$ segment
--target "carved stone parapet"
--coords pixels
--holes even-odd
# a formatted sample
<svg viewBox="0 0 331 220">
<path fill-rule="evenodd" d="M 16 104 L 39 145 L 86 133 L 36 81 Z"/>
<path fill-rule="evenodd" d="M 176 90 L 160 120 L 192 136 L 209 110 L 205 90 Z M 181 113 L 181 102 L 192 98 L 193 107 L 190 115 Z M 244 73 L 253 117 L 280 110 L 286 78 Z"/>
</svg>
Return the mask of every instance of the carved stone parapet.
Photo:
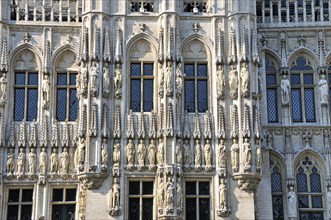
<svg viewBox="0 0 331 220">
<path fill-rule="evenodd" d="M 103 173 L 80 173 L 82 174 L 77 174 L 77 177 L 80 183 L 81 184 L 88 189 L 95 189 L 99 188 L 102 184 L 104 180 L 107 176 L 107 174 Z"/>
<path fill-rule="evenodd" d="M 252 192 L 256 190 L 261 179 L 261 175 L 257 173 L 237 173 L 233 175 L 233 177 L 238 183 L 238 187 L 242 190 L 249 192 Z"/>
<path fill-rule="evenodd" d="M 224 209 L 218 209 L 217 211 L 217 215 L 220 217 L 226 217 L 230 216 L 232 212 L 230 211 L 232 210 Z"/>
</svg>

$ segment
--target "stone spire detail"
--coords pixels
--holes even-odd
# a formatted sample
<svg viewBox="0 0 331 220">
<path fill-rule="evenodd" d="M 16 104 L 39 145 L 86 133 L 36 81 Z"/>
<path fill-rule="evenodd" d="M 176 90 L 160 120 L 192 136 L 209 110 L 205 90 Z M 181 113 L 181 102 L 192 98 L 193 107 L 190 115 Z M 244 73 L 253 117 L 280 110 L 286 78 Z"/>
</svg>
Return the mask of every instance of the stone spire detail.
<svg viewBox="0 0 331 220">
<path fill-rule="evenodd" d="M 15 133 L 16 135 L 15 125 L 13 121 L 10 123 L 9 139 L 8 144 L 9 147 L 15 147 Z"/>
<path fill-rule="evenodd" d="M 190 126 L 189 121 L 189 117 L 187 111 L 185 111 L 184 118 L 183 134 L 183 138 L 185 138 L 189 139 L 191 137 Z"/>
<path fill-rule="evenodd" d="M 285 32 L 281 32 L 280 37 L 280 52 L 281 64 L 282 66 L 280 67 L 287 67 L 287 51 L 286 40 L 286 36 Z"/>
<path fill-rule="evenodd" d="M 241 61 L 246 62 L 248 59 L 248 41 L 247 30 L 246 28 L 242 28 L 241 39 Z"/>
<path fill-rule="evenodd" d="M 131 108 L 127 117 L 127 130 L 126 132 L 127 138 L 134 138 L 134 120 L 132 111 Z"/>
<path fill-rule="evenodd" d="M 235 63 L 236 61 L 236 55 L 237 51 L 236 46 L 236 39 L 235 32 L 233 27 L 231 27 L 230 34 L 229 38 L 230 38 L 229 48 L 228 55 L 228 62 L 231 63 Z"/>
<path fill-rule="evenodd" d="M 121 136 L 121 114 L 120 105 L 117 105 L 115 109 L 114 123 L 113 134 L 114 138 L 120 138 Z M 107 111 L 108 112 L 108 108 L 105 104 L 104 107 L 104 114 L 105 114 L 106 109 Z M 106 121 L 103 122 L 106 123 Z M 108 114 L 107 112 L 107 116 Z M 105 115 L 104 116 L 105 118 Z"/>
<path fill-rule="evenodd" d="M 100 28 L 98 28 L 97 26 L 93 28 L 93 43 L 92 47 L 91 60 L 97 60 L 97 62 L 100 58 Z"/>
<path fill-rule="evenodd" d="M 200 124 L 199 117 L 198 113 L 196 113 L 194 119 L 194 124 L 193 137 L 196 139 L 200 139 L 201 135 L 200 130 Z"/>
<path fill-rule="evenodd" d="M 51 144 L 52 147 L 57 147 L 58 145 L 58 127 L 57 122 L 58 121 L 54 120 L 52 128 L 52 131 Z"/>
<path fill-rule="evenodd" d="M 123 54 L 122 56 L 123 51 L 122 46 L 122 31 L 119 27 L 116 32 L 116 36 L 115 49 L 115 62 L 118 63 L 122 63 L 122 58 Z"/>
<path fill-rule="evenodd" d="M 142 111 L 141 113 L 138 117 L 138 130 L 137 132 L 138 138 L 145 138 L 145 127 L 144 118 L 144 114 Z"/>
<path fill-rule="evenodd" d="M 82 109 L 79 113 L 79 137 L 85 137 L 86 133 L 87 125 L 87 105 L 85 104 L 83 104 Z"/>
<path fill-rule="evenodd" d="M 172 137 L 174 132 L 173 131 L 173 104 L 171 103 L 170 102 L 168 106 L 166 125 L 166 136 L 168 136 Z"/>
<path fill-rule="evenodd" d="M 9 71 L 8 70 L 8 51 L 7 46 L 8 48 L 7 42 L 7 38 L 5 35 L 2 39 L 1 55 L 0 66 L 1 64 L 0 71 L 5 72 Z"/>
<path fill-rule="evenodd" d="M 107 63 L 111 62 L 111 56 L 110 43 L 109 29 L 107 28 L 105 28 L 104 41 L 104 42 L 103 46 L 104 44 L 103 59 L 104 62 L 109 62 Z"/>
<path fill-rule="evenodd" d="M 225 49 L 224 44 L 224 33 L 221 29 L 220 27 L 217 33 L 217 43 L 216 47 L 217 63 L 222 63 L 220 64 L 224 63 L 225 54 L 224 53 Z"/>
<path fill-rule="evenodd" d="M 181 39 L 180 35 L 180 31 L 177 27 L 175 30 L 176 31 L 175 35 L 176 33 L 176 61 L 177 63 L 181 63 L 182 61 L 181 47 L 181 43 L 180 39 Z"/>
<path fill-rule="evenodd" d="M 259 49 L 258 46 L 257 31 L 254 29 L 252 32 L 252 56 L 253 62 L 257 64 L 261 62 L 260 61 L 258 49 Z"/>
<path fill-rule="evenodd" d="M 79 52 L 78 59 L 78 63 L 82 62 L 86 62 L 88 59 L 88 28 L 86 27 L 84 27 L 81 33 L 80 40 Z"/>
<path fill-rule="evenodd" d="M 42 55 L 44 55 L 42 70 L 44 74 L 48 74 L 49 72 L 50 65 L 48 64 L 50 64 L 51 50 L 50 45 L 50 41 L 48 40 L 45 41 L 44 50 L 44 54 Z"/>
<path fill-rule="evenodd" d="M 244 107 L 243 124 L 243 137 L 249 137 L 251 136 L 250 131 L 251 126 L 250 121 L 250 116 L 251 118 L 250 111 L 250 106 L 247 104 L 246 103 Z"/>
<path fill-rule="evenodd" d="M 0 146 L 4 146 L 5 144 L 5 138 L 4 140 L 5 130 L 4 115 L 2 114 L 0 114 Z"/>
<path fill-rule="evenodd" d="M 320 66 L 323 66 L 324 65 L 325 49 L 325 36 L 323 31 L 319 31 L 318 34 L 318 53 L 320 62 Z"/>
<path fill-rule="evenodd" d="M 261 136 L 260 131 L 261 133 L 260 120 L 260 114 L 259 110 L 255 104 L 253 108 L 254 116 L 254 132 L 255 138 L 259 139 Z"/>
<path fill-rule="evenodd" d="M 19 126 L 19 130 L 18 145 L 20 147 L 25 147 L 26 145 L 25 140 L 26 142 L 26 129 L 25 122 L 22 122 Z"/>
<path fill-rule="evenodd" d="M 150 124 L 149 131 L 149 137 L 151 138 L 155 138 L 157 137 L 156 124 L 156 115 L 154 111 L 152 109 L 151 114 L 149 117 L 149 126 Z"/>
<path fill-rule="evenodd" d="M 211 125 L 211 113 L 210 115 L 209 111 L 207 111 L 204 117 L 204 135 L 205 139 L 210 139 L 212 138 Z"/>
<path fill-rule="evenodd" d="M 28 141 L 29 147 L 36 147 L 37 144 L 36 123 L 34 120 L 30 125 L 29 128 L 29 139 Z"/>
<path fill-rule="evenodd" d="M 62 147 L 68 147 L 69 145 L 69 136 L 68 132 L 69 134 L 68 123 L 66 122 L 62 125 L 62 129 L 61 142 Z"/>
<path fill-rule="evenodd" d="M 43 147 L 47 147 L 48 139 L 48 116 L 46 115 L 44 115 L 42 123 L 40 139 L 40 146 Z"/>
<path fill-rule="evenodd" d="M 164 28 L 162 27 L 160 27 L 159 32 L 159 43 L 158 47 L 159 51 L 158 49 L 159 53 L 158 56 L 158 60 L 161 64 L 164 60 Z"/>
<path fill-rule="evenodd" d="M 103 104 L 102 113 L 102 137 L 107 138 L 109 137 L 108 119 L 108 106 L 105 104 Z M 116 121 L 116 112 L 117 107 L 116 106 L 115 113 L 115 123 Z M 115 131 L 115 125 L 114 127 L 114 133 Z"/>
<path fill-rule="evenodd" d="M 234 138 L 238 138 L 239 125 L 238 114 L 238 110 L 237 105 L 234 105 L 232 109 L 231 127 L 231 137 Z"/>
<path fill-rule="evenodd" d="M 164 123 L 164 105 L 165 104 L 161 103 L 160 110 L 158 117 L 158 137 L 161 137 L 163 135 Z"/>
<path fill-rule="evenodd" d="M 167 42 L 167 49 L 166 53 L 167 53 L 166 59 L 170 61 L 174 60 L 173 59 L 173 49 L 172 51 L 174 44 L 174 28 L 170 26 L 168 29 Z"/>
<path fill-rule="evenodd" d="M 98 130 L 98 106 L 97 104 L 93 104 L 91 117 L 90 122 L 90 133 L 89 131 L 90 136 L 95 137 L 97 136 Z"/>
<path fill-rule="evenodd" d="M 177 128 L 176 134 L 178 138 L 179 136 L 179 139 L 182 135 L 182 120 L 179 106 L 177 104 L 176 109 L 176 130 Z"/>
<path fill-rule="evenodd" d="M 217 128 L 218 130 L 217 137 L 221 139 L 225 139 L 225 121 L 224 108 L 220 103 L 219 105 L 218 115 Z"/>
</svg>

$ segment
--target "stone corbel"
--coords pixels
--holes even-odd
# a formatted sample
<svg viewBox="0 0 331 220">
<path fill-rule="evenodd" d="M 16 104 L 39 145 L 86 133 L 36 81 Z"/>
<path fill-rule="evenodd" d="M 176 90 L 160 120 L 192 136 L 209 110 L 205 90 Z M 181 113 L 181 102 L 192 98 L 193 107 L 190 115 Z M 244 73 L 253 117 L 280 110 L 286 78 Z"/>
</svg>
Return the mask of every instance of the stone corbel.
<svg viewBox="0 0 331 220">
<path fill-rule="evenodd" d="M 76 175 L 80 183 L 81 184 L 88 189 L 97 189 L 100 187 L 107 176 L 107 174 L 105 173 L 80 173 Z"/>
<path fill-rule="evenodd" d="M 257 173 L 236 173 L 238 174 L 234 174 L 233 177 L 238 183 L 238 187 L 242 190 L 249 192 L 253 192 L 256 190 L 261 179 L 261 175 Z"/>
</svg>

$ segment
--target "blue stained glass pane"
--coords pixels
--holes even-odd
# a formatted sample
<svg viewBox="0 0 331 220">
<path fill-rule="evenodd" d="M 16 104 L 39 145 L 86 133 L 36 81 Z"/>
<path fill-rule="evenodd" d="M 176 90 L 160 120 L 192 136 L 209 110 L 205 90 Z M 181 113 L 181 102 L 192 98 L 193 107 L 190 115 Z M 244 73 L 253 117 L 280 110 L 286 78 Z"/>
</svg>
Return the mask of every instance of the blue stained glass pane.
<svg viewBox="0 0 331 220">
<path fill-rule="evenodd" d="M 28 85 L 38 85 L 38 73 L 28 73 Z"/>
<path fill-rule="evenodd" d="M 312 173 L 311 175 L 310 173 L 310 178 L 311 192 L 321 192 L 321 188 L 320 175 L 317 173 Z"/>
<path fill-rule="evenodd" d="M 25 89 L 15 89 L 15 93 L 14 108 L 14 120 L 16 121 L 20 121 L 24 119 L 24 103 L 25 93 Z"/>
<path fill-rule="evenodd" d="M 131 80 L 130 97 L 130 109 L 135 112 L 140 112 L 141 110 L 141 80 L 139 79 L 135 80 Z"/>
<path fill-rule="evenodd" d="M 76 85 L 76 79 L 77 73 L 70 73 L 70 85 Z"/>
<path fill-rule="evenodd" d="M 38 94 L 38 89 L 28 89 L 28 93 L 27 108 L 27 121 L 31 121 L 37 118 L 37 112 Z"/>
<path fill-rule="evenodd" d="M 195 95 L 194 80 L 185 80 L 185 86 L 184 84 L 185 94 L 185 109 L 189 112 L 194 112 L 195 110 Z"/>
<path fill-rule="evenodd" d="M 276 75 L 274 74 L 267 74 L 266 77 L 266 84 L 269 85 L 276 85 Z"/>
<path fill-rule="evenodd" d="M 315 120 L 315 107 L 314 100 L 315 102 L 314 95 L 314 89 L 306 89 L 304 90 L 305 100 L 305 105 L 306 121 L 309 122 L 314 122 Z"/>
<path fill-rule="evenodd" d="M 194 71 L 194 64 L 185 64 L 184 68 L 184 72 L 186 76 L 195 76 Z"/>
<path fill-rule="evenodd" d="M 131 76 L 141 76 L 141 64 L 139 63 L 132 63 L 131 66 Z"/>
<path fill-rule="evenodd" d="M 144 112 L 151 112 L 149 111 L 153 110 L 153 80 L 144 80 L 143 83 L 144 83 L 143 88 L 143 106 Z"/>
<path fill-rule="evenodd" d="M 292 71 L 312 70 L 314 69 L 310 66 L 305 64 L 307 64 L 307 62 L 306 58 L 305 58 L 301 56 L 300 58 L 299 56 L 296 60 L 296 65 L 292 67 L 291 68 Z"/>
<path fill-rule="evenodd" d="M 25 85 L 25 73 L 16 73 L 15 76 L 15 85 Z"/>
<path fill-rule="evenodd" d="M 265 67 L 266 72 L 270 73 L 271 71 L 272 73 L 276 72 L 276 70 L 274 66 L 271 62 L 270 59 L 266 58 L 265 61 L 266 66 Z"/>
<path fill-rule="evenodd" d="M 75 121 L 77 119 L 78 115 L 78 103 L 79 105 L 76 93 L 76 89 L 70 89 L 69 100 L 69 121 Z"/>
<path fill-rule="evenodd" d="M 197 67 L 197 75 L 200 76 L 207 76 L 207 71 L 208 73 L 207 66 L 206 64 L 198 64 Z"/>
<path fill-rule="evenodd" d="M 300 83 L 301 85 L 300 74 L 292 74 L 291 77 L 291 85 L 300 85 Z"/>
<path fill-rule="evenodd" d="M 301 122 L 302 120 L 302 111 L 301 106 L 302 108 L 301 101 L 301 96 L 300 89 L 292 89 L 292 114 L 293 122 Z"/>
<path fill-rule="evenodd" d="M 277 90 L 275 89 L 267 89 L 267 102 L 268 118 L 268 122 L 277 122 L 278 120 L 277 103 Z"/>
<path fill-rule="evenodd" d="M 65 121 L 66 119 L 67 101 L 67 90 L 65 89 L 57 89 L 57 107 L 56 112 L 57 120 L 60 121 Z"/>
<path fill-rule="evenodd" d="M 208 109 L 208 92 L 207 81 L 205 80 L 198 80 L 197 85 L 197 106 L 198 112 L 206 112 Z"/>
<path fill-rule="evenodd" d="M 307 192 L 307 181 L 306 174 L 302 172 L 298 173 L 296 177 L 297 183 L 297 191 L 300 192 Z"/>
<path fill-rule="evenodd" d="M 308 196 L 298 196 L 299 208 L 309 208 L 309 201 Z"/>
<path fill-rule="evenodd" d="M 153 64 L 144 64 L 143 67 L 143 75 L 146 76 L 153 76 Z"/>
<path fill-rule="evenodd" d="M 302 220 L 324 220 L 323 213 L 324 212 L 299 212 L 299 219 Z"/>
<path fill-rule="evenodd" d="M 320 196 L 312 196 L 312 208 L 323 208 L 323 206 L 322 197 Z"/>
<path fill-rule="evenodd" d="M 314 84 L 313 74 L 304 74 L 304 84 Z"/>
<path fill-rule="evenodd" d="M 67 74 L 65 73 L 58 73 L 57 76 L 57 85 L 67 85 Z"/>
<path fill-rule="evenodd" d="M 272 192 L 282 192 L 281 175 L 280 173 L 272 173 L 271 178 L 271 184 Z"/>
</svg>

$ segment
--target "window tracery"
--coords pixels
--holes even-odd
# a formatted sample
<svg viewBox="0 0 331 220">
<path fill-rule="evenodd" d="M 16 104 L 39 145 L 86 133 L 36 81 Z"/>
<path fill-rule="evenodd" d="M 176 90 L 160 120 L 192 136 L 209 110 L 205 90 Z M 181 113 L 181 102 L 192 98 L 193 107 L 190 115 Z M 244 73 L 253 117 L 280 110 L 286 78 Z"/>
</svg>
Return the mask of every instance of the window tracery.
<svg viewBox="0 0 331 220">
<path fill-rule="evenodd" d="M 208 6 L 206 1 L 184 1 L 184 12 L 189 12 L 198 13 L 205 12 L 203 13 L 207 12 Z"/>
<path fill-rule="evenodd" d="M 154 12 L 154 1 L 131 1 L 130 5 L 131 11 L 132 12 Z"/>
<path fill-rule="evenodd" d="M 266 98 L 267 100 L 268 122 L 278 122 L 278 118 L 277 99 L 277 71 L 276 66 L 272 60 L 268 57 L 265 60 L 266 81 L 267 91 Z"/>
</svg>

